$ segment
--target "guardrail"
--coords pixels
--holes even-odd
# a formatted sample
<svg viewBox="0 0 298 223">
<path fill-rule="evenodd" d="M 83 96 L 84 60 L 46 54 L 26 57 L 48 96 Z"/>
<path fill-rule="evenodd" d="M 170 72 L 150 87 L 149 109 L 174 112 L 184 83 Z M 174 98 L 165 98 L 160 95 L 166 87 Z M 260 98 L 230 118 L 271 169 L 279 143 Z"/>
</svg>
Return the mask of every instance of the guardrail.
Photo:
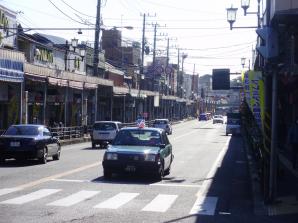
<svg viewBox="0 0 298 223">
<path fill-rule="evenodd" d="M 83 134 L 88 132 L 86 132 L 86 127 L 82 126 L 74 126 L 72 127 L 53 127 L 49 128 L 53 135 L 54 136 L 61 140 L 68 140 L 76 138 L 81 138 L 85 135 Z"/>
</svg>

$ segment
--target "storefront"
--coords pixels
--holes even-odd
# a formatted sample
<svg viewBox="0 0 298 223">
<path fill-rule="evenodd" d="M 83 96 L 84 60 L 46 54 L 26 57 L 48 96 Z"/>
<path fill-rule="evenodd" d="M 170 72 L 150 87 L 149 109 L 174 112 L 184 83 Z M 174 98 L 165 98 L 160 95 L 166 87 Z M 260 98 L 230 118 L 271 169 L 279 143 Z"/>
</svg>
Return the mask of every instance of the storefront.
<svg viewBox="0 0 298 223">
<path fill-rule="evenodd" d="M 24 76 L 23 67 L 23 62 L 5 59 L 0 59 L 0 129 L 6 129 L 9 125 L 13 124 L 17 124 L 23 121 L 21 119 L 22 109 L 22 92 Z"/>
</svg>

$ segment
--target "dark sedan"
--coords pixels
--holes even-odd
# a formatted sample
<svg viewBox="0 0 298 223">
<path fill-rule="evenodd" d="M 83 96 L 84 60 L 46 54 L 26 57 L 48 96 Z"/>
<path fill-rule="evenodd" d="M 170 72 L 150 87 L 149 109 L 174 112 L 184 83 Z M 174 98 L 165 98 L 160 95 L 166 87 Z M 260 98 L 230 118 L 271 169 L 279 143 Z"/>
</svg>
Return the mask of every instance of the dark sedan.
<svg viewBox="0 0 298 223">
<path fill-rule="evenodd" d="M 60 160 L 61 147 L 58 139 L 54 137 L 47 127 L 41 125 L 37 125 L 25 124 L 23 125 L 14 125 L 10 126 L 4 134 L 0 136 L 0 162 L 4 162 L 5 159 L 14 158 L 18 160 L 22 160 L 36 158 L 43 164 L 47 163 L 47 158 L 51 157 L 55 160 Z"/>
<path fill-rule="evenodd" d="M 172 146 L 169 141 L 166 133 L 164 130 L 155 128 L 143 128 L 131 127 L 129 128 L 124 128 L 120 130 L 112 144 L 108 148 L 104 155 L 104 158 L 102 163 L 104 171 L 104 177 L 109 179 L 112 175 L 112 173 L 130 173 L 134 174 L 141 173 L 155 176 L 157 179 L 161 180 L 163 176 L 170 174 L 170 170 L 173 159 Z"/>
</svg>

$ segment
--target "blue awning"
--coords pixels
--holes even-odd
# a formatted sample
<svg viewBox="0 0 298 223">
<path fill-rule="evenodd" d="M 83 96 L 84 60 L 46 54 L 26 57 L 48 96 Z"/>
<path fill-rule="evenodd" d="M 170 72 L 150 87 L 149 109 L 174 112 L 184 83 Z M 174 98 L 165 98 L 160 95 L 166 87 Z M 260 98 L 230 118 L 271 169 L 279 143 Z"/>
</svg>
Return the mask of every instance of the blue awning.
<svg viewBox="0 0 298 223">
<path fill-rule="evenodd" d="M 24 62 L 10 60 L 6 59 L 0 59 L 0 79 L 1 81 L 14 82 L 23 82 L 24 78 L 23 63 Z"/>
</svg>

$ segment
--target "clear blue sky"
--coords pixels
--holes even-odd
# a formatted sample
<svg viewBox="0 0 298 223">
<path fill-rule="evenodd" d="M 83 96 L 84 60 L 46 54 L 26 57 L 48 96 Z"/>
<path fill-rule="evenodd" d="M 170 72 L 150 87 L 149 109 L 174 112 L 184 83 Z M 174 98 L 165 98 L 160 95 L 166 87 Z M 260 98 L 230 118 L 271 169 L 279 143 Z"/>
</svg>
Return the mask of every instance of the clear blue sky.
<svg viewBox="0 0 298 223">
<path fill-rule="evenodd" d="M 189 55 L 185 61 L 185 70 L 189 73 L 193 73 L 193 68 L 195 63 L 195 72 L 201 75 L 211 73 L 213 68 L 230 68 L 232 72 L 240 72 L 242 68 L 240 60 L 241 57 L 251 58 L 252 54 L 252 49 L 255 45 L 256 39 L 255 29 L 235 29 L 230 32 L 228 23 L 226 20 L 226 8 L 230 6 L 238 7 L 237 21 L 234 26 L 257 26 L 256 15 L 249 15 L 244 17 L 240 4 L 241 0 L 184 0 L 184 1 L 172 0 L 102 0 L 102 7 L 101 11 L 103 24 L 106 28 L 110 28 L 114 26 L 133 26 L 134 30 L 123 30 L 123 34 L 125 41 L 141 41 L 142 35 L 142 18 L 141 14 L 148 13 L 146 27 L 146 38 L 150 46 L 153 47 L 153 24 L 158 23 L 158 28 L 157 55 L 165 55 L 166 44 L 167 44 L 166 38 L 170 37 L 170 62 L 177 63 L 177 47 L 181 48 L 180 52 Z M 63 28 L 94 27 L 96 11 L 97 0 L 85 0 L 83 1 L 75 0 L 0 0 L 0 4 L 18 12 L 18 21 L 22 23 L 23 27 L 38 28 L 60 27 Z M 67 31 L 41 31 L 45 33 L 60 36 L 69 39 L 75 37 L 81 40 L 94 42 L 94 31 L 84 31 L 82 35 L 78 35 L 75 31 Z M 257 0 L 252 0 L 250 11 L 256 11 L 256 4 Z M 146 61 L 152 60 L 152 56 L 147 56 Z"/>
</svg>

